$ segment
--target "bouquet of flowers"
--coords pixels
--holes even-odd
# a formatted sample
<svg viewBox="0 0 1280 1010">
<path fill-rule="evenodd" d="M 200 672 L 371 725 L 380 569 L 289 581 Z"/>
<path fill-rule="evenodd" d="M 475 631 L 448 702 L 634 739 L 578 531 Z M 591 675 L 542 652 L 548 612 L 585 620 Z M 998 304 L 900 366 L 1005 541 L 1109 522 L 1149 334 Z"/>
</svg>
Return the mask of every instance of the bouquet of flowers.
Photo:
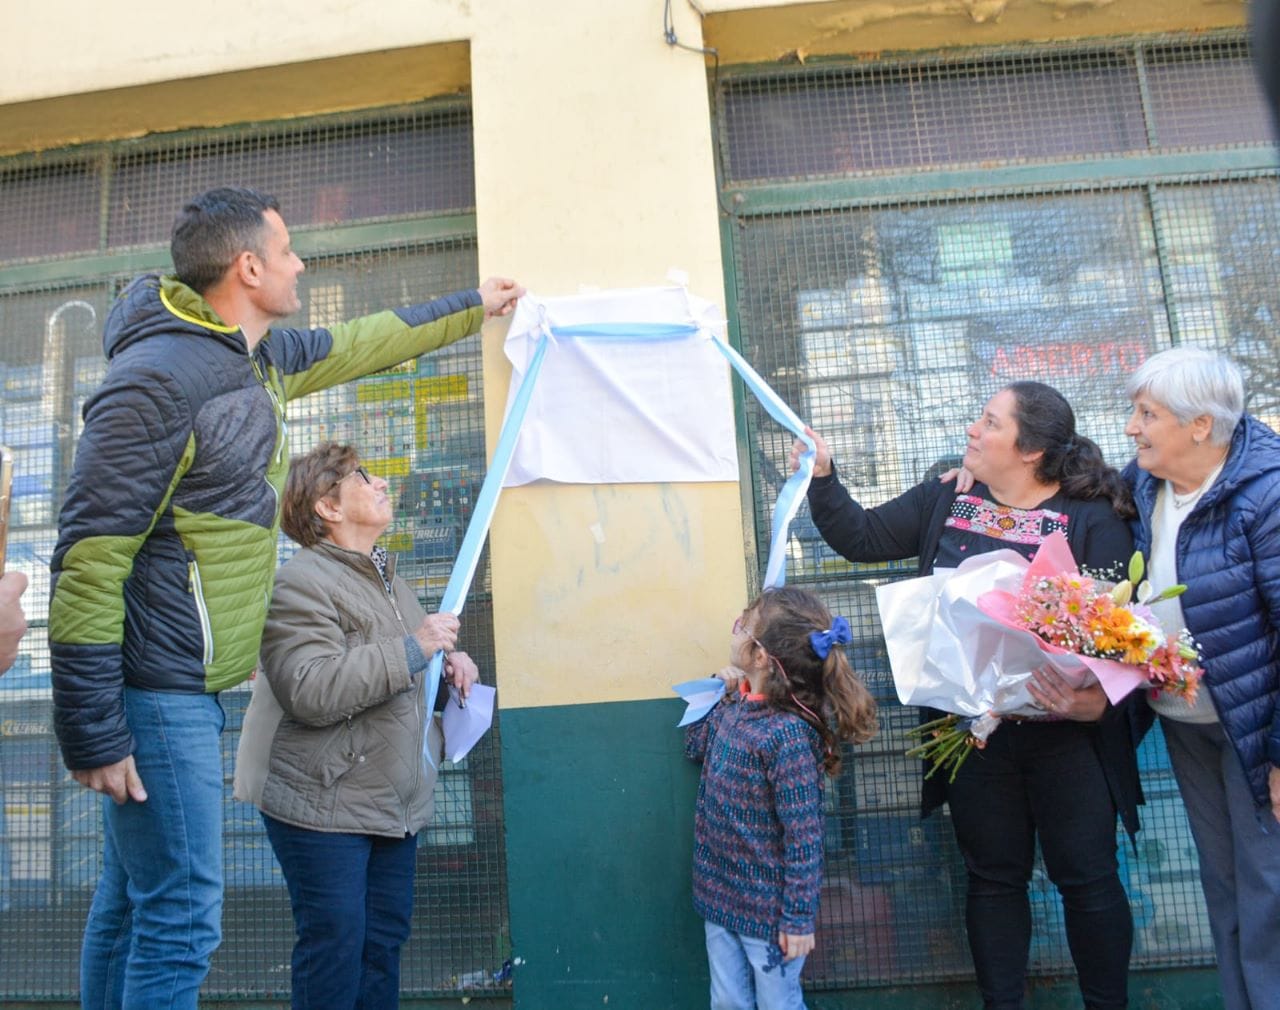
<svg viewBox="0 0 1280 1010">
<path fill-rule="evenodd" d="M 1078 571 L 1064 537 L 1057 532 L 1046 540 L 1030 563 L 1007 550 L 971 558 L 957 569 L 939 571 L 933 576 L 934 606 L 926 607 L 928 626 L 920 618 L 920 589 L 894 592 L 895 586 L 879 589 L 881 615 L 899 696 L 904 704 L 927 705 L 954 713 L 908 732 L 921 741 L 907 753 L 931 761 L 930 776 L 941 768 L 950 769 L 952 778 L 973 749 L 981 749 L 1004 715 L 1046 716 L 1025 689 L 1033 671 L 1049 666 L 1075 688 L 1097 681 L 1114 704 L 1139 685 L 1176 693 L 1193 702 L 1201 676 L 1196 645 L 1186 633 L 1171 640 L 1160 627 L 1148 605 L 1180 594 L 1186 587 L 1178 585 L 1158 594 L 1144 580 L 1141 554 L 1131 559 L 1127 580 L 1113 586 Z M 903 603 L 916 609 L 908 619 L 902 611 Z"/>
<path fill-rule="evenodd" d="M 1130 561 L 1129 578 L 1111 589 L 1085 575 L 1064 573 L 1037 578 L 1013 604 L 1013 616 L 1019 626 L 1031 630 L 1052 646 L 1085 656 L 1111 660 L 1138 667 L 1149 687 L 1183 696 L 1193 705 L 1202 672 L 1197 649 L 1185 627 L 1176 639 L 1167 638 L 1148 606 L 1181 594 L 1187 587 L 1179 584 L 1155 595 L 1149 582 L 1141 581 L 1144 564 L 1141 554 L 1136 552 Z M 1003 602 L 993 595 L 986 611 L 1000 620 Z M 1133 585 L 1139 583 L 1135 605 Z"/>
</svg>

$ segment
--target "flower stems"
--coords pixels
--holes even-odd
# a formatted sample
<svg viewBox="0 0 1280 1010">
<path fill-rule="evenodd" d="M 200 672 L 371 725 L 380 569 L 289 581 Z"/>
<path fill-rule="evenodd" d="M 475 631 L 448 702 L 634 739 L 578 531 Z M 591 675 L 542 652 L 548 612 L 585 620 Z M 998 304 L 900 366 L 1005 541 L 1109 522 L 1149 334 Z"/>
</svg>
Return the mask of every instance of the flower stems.
<svg viewBox="0 0 1280 1010">
<path fill-rule="evenodd" d="M 919 757 L 932 764 L 925 777 L 930 778 L 941 769 L 950 769 L 949 782 L 954 782 L 960 768 L 973 750 L 982 748 L 986 745 L 971 732 L 972 720 L 951 714 L 906 731 L 905 736 L 923 741 L 906 751 L 908 757 Z"/>
</svg>

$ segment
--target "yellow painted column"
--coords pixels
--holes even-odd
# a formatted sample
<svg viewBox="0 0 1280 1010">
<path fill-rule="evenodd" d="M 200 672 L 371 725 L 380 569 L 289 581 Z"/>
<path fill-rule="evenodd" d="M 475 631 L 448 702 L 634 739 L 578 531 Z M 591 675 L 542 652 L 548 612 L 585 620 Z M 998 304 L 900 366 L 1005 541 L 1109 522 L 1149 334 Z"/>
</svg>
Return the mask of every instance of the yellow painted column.
<svg viewBox="0 0 1280 1010">
<path fill-rule="evenodd" d="M 692 911 L 690 893 L 692 813 L 698 769 L 682 755 L 681 707 L 669 685 L 713 672 L 726 663 L 730 623 L 747 600 L 742 514 L 738 484 L 543 485 L 504 490 L 491 532 L 492 584 L 501 728 L 509 903 L 516 1007 L 705 1007 L 706 971 L 701 922 Z M 692 292 L 723 304 L 723 280 L 705 59 L 663 41 L 661 2 L 596 3 L 591 0 L 559 0 L 553 5 L 511 1 L 476 26 L 471 45 L 480 273 L 510 272 L 541 297 L 579 293 L 580 287 L 615 288 L 661 285 L 672 266 L 686 272 Z M 506 325 L 495 325 L 484 334 L 489 446 L 499 430 L 511 370 L 501 350 Z M 700 25 L 687 3 L 674 4 L 680 41 L 700 46 Z"/>
<path fill-rule="evenodd" d="M 704 58 L 663 42 L 660 2 L 609 5 L 607 20 L 592 0 L 558 0 L 550 17 L 545 5 L 515 2 L 502 5 L 505 15 L 477 25 L 472 47 L 477 210 L 481 273 L 511 272 L 538 296 L 576 294 L 583 285 L 603 288 L 660 285 L 672 266 L 688 272 L 690 290 L 723 305 L 723 283 Z M 665 697 L 672 682 L 719 667 L 726 650 L 724 624 L 745 603 L 742 515 L 736 484 L 603 485 L 540 485 L 504 491 L 491 536 L 497 657 L 506 708 Z M 511 370 L 500 348 L 506 325 L 494 325 L 485 335 L 485 367 L 490 445 L 499 427 Z M 699 25 L 685 7 L 679 28 L 682 41 L 699 44 Z"/>
</svg>

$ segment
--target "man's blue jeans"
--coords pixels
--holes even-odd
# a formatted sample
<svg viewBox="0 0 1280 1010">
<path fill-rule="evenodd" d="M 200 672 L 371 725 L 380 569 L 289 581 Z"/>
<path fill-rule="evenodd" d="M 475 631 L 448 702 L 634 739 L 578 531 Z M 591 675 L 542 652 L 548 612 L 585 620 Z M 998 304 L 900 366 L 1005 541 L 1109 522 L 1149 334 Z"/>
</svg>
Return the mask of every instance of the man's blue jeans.
<svg viewBox="0 0 1280 1010">
<path fill-rule="evenodd" d="M 296 940 L 292 958 L 292 1010 L 393 1010 L 399 1005 L 400 949 L 410 935 L 416 858 L 416 835 L 391 838 L 357 834 L 323 832 L 290 825 L 263 814 L 268 837 L 286 878 L 296 927 Z"/>
<path fill-rule="evenodd" d="M 81 999 L 84 1010 L 193 1010 L 213 953 L 219 943 L 223 880 L 222 848 L 223 782 L 220 736 L 226 718 L 216 695 L 164 693 L 125 687 L 125 712 L 135 743 L 134 760 L 148 799 L 119 805 L 104 796 L 104 867 L 89 913 L 81 959 Z"/>
<path fill-rule="evenodd" d="M 784 961 L 776 940 L 764 940 L 732 932 L 718 925 L 706 921 L 705 930 L 711 983 L 710 994 L 710 1010 L 806 1010 L 800 979 L 805 957 Z"/>
</svg>

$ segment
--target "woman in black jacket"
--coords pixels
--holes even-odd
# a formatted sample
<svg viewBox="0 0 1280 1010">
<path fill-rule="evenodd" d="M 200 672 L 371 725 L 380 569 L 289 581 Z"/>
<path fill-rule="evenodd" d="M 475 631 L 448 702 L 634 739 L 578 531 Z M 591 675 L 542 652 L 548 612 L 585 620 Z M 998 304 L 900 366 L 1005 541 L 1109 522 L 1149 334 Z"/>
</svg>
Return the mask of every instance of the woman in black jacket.
<svg viewBox="0 0 1280 1010">
<path fill-rule="evenodd" d="M 1126 1007 L 1133 918 L 1118 873 L 1115 830 L 1117 811 L 1130 832 L 1136 831 L 1137 767 L 1125 714 L 1110 707 L 1098 684 L 1075 690 L 1047 670 L 1036 673 L 1031 692 L 1046 714 L 1036 719 L 1004 719 L 983 750 L 969 759 L 949 786 L 939 774 L 925 782 L 924 813 L 949 800 L 957 840 L 968 871 L 966 925 L 979 988 L 987 1008 L 1021 1008 L 1032 924 L 1028 889 L 1038 836 L 1048 873 L 1062 896 L 1067 934 L 1086 1008 Z M 874 562 L 919 557 L 921 575 L 988 551 L 1009 547 L 1030 559 L 1049 533 L 1064 532 L 1079 566 L 1095 571 L 1119 570 L 1133 550 L 1126 518 L 1134 510 L 1117 472 L 1105 465 L 1097 445 L 1076 433 L 1073 410 L 1059 392 L 1039 382 L 1017 382 L 995 394 L 969 429 L 964 465 L 978 480 L 969 492 L 959 493 L 952 483 L 930 480 L 881 505 L 863 509 L 839 483 L 826 443 L 816 434 L 817 458 L 808 497 L 813 519 L 829 546 L 853 562 Z M 793 447 L 793 467 L 804 446 Z"/>
</svg>

